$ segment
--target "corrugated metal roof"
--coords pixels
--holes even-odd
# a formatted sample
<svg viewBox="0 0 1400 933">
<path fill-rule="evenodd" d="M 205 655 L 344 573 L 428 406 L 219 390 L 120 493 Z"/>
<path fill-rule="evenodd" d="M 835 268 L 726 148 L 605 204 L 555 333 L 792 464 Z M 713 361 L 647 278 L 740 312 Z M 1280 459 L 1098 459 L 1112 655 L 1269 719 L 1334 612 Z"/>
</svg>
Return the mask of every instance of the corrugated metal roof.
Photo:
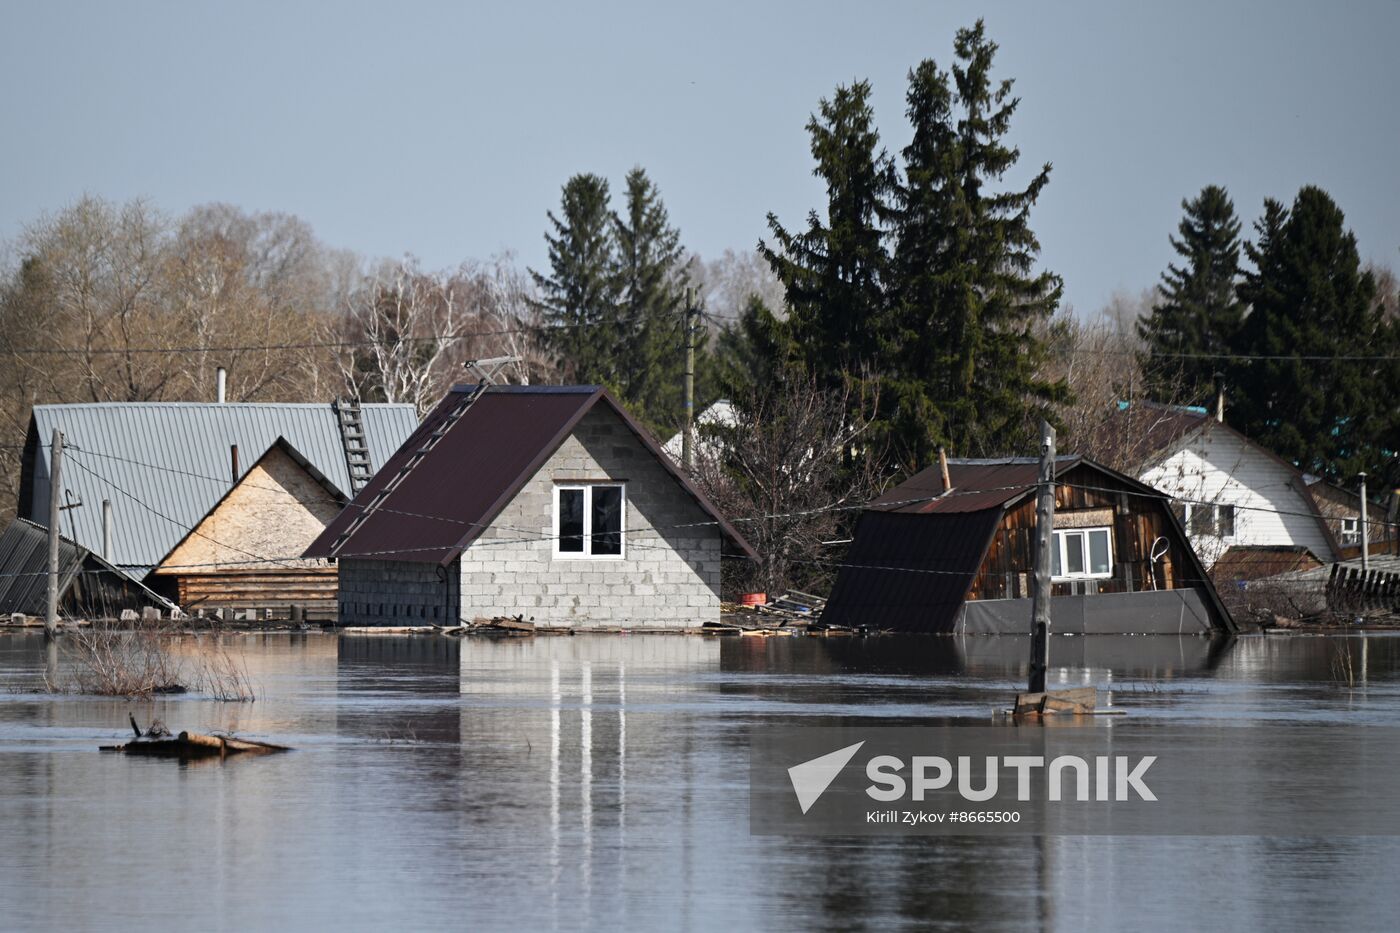
<svg viewBox="0 0 1400 933">
<path fill-rule="evenodd" d="M 64 463 L 63 486 L 83 506 L 64 512 L 64 530 L 90 551 L 101 553 L 101 501 L 111 500 L 114 514 L 114 562 L 140 576 L 168 553 L 228 490 L 231 484 L 230 446 L 238 445 L 242 475 L 282 436 L 339 489 L 350 490 L 338 418 L 330 404 L 196 403 L 104 403 L 34 406 L 27 446 L 20 514 L 33 519 L 47 518 L 49 487 L 48 447 L 54 427 L 61 429 L 71 450 Z M 372 467 L 384 463 L 418 425 L 412 405 L 364 404 L 363 419 Z"/>
<path fill-rule="evenodd" d="M 949 459 L 948 464 L 952 490 L 945 495 L 940 468 L 936 465 L 921 471 L 877 498 L 870 505 L 870 509 L 913 514 L 935 514 L 970 513 L 1003 506 L 1033 491 L 1038 481 L 1038 460 L 1033 458 L 1004 458 L 989 460 Z M 1056 459 L 1056 476 L 1079 464 L 1083 458 L 1076 456 L 1063 456 Z"/>
<path fill-rule="evenodd" d="M 45 615 L 47 608 L 48 536 L 45 528 L 23 519 L 16 519 L 0 536 L 0 613 L 23 613 L 36 616 Z M 82 565 L 87 552 L 60 535 L 59 554 L 59 578 L 60 592 L 65 591 Z"/>
<path fill-rule="evenodd" d="M 480 534 L 555 451 L 589 410 L 600 402 L 609 406 L 706 512 L 715 519 L 732 546 L 742 554 L 753 555 L 747 543 L 664 454 L 653 438 L 602 388 L 595 386 L 504 386 L 488 388 L 446 431 L 430 452 L 407 473 L 334 555 L 331 547 L 432 434 L 447 422 L 463 395 L 475 386 L 456 386 L 353 501 L 306 551 L 306 557 L 368 557 L 415 562 L 449 563 Z"/>
<path fill-rule="evenodd" d="M 1004 512 L 1000 505 L 978 511 L 961 511 L 933 515 L 885 511 L 863 512 L 822 616 L 824 623 L 922 633 L 952 632 L 958 615 Z"/>
</svg>

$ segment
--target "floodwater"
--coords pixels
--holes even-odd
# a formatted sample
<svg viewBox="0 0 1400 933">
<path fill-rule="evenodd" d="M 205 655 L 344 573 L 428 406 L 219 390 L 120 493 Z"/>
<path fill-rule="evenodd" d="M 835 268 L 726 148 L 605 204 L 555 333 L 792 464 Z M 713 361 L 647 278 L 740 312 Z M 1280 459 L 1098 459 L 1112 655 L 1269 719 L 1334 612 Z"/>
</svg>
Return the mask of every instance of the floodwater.
<svg viewBox="0 0 1400 933">
<path fill-rule="evenodd" d="M 748 733 L 760 724 L 987 723 L 1024 680 L 1026 640 L 1017 638 L 707 638 L 676 636 L 591 636 L 459 641 L 440 636 L 226 635 L 256 683 L 256 703 L 218 703 L 193 695 L 138 702 L 42 693 L 46 651 L 40 636 L 0 636 L 0 926 L 7 930 L 290 929 L 785 929 L 1394 929 L 1400 917 L 1400 838 L 996 837 L 826 839 L 751 836 L 748 829 Z M 1134 722 L 1169 728 L 1202 721 L 1400 725 L 1400 636 L 1246 637 L 1223 644 L 1200 638 L 1090 636 L 1052 639 L 1052 683 L 1105 687 Z M 199 731 L 231 730 L 296 746 L 290 755 L 185 765 L 97 752 L 97 745 L 125 740 L 127 715 Z"/>
</svg>

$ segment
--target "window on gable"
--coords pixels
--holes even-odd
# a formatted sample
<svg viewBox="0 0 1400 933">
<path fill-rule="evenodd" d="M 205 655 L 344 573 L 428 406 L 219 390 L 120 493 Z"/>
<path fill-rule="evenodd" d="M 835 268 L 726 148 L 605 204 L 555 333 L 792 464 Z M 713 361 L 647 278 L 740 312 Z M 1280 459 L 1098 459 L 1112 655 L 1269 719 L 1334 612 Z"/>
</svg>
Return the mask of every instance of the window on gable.
<svg viewBox="0 0 1400 933">
<path fill-rule="evenodd" d="M 1185 524 L 1190 537 L 1200 537 L 1207 536 L 1225 538 L 1235 537 L 1236 531 L 1235 525 L 1236 507 L 1231 504 L 1213 504 L 1194 503 L 1184 506 L 1186 519 Z"/>
<path fill-rule="evenodd" d="M 1052 551 L 1052 579 L 1059 581 L 1106 578 L 1112 576 L 1112 536 L 1110 528 L 1055 530 Z"/>
<path fill-rule="evenodd" d="M 1355 545 L 1360 543 L 1359 522 L 1359 518 L 1343 518 L 1341 521 L 1341 539 L 1340 543 L 1343 545 Z"/>
<path fill-rule="evenodd" d="M 624 552 L 625 487 L 620 484 L 589 484 L 557 487 L 555 507 L 555 555 L 562 557 L 622 557 Z"/>
</svg>

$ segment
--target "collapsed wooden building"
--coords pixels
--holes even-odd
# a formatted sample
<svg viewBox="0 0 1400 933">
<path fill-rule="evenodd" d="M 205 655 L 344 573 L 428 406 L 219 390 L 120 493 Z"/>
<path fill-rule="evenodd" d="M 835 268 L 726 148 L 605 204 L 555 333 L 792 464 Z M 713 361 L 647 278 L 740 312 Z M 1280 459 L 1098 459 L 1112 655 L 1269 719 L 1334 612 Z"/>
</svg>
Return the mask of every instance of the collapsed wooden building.
<svg viewBox="0 0 1400 933">
<path fill-rule="evenodd" d="M 828 624 L 910 632 L 1028 633 L 1035 533 L 1036 463 L 1035 459 L 950 460 L 946 484 L 939 466 L 922 471 L 872 502 L 861 517 L 823 616 Z M 1057 459 L 1052 580 L 1053 631 L 1060 633 L 1229 633 L 1237 629 L 1165 496 L 1141 482 L 1086 459 L 1072 456 Z"/>
</svg>

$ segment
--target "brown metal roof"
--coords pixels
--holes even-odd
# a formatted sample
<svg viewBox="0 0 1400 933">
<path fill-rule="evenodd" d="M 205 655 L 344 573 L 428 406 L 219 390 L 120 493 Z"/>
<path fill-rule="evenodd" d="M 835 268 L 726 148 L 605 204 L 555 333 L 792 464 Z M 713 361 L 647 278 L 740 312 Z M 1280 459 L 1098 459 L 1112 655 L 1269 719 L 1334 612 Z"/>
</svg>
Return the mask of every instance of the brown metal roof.
<svg viewBox="0 0 1400 933">
<path fill-rule="evenodd" d="M 936 465 L 920 472 L 875 499 L 869 507 L 876 510 L 912 514 L 946 514 L 980 512 L 987 509 L 1003 507 L 1035 490 L 1038 477 L 1038 460 L 1034 458 L 1003 458 L 991 460 L 973 460 L 953 459 L 948 462 L 952 490 L 945 494 L 940 468 Z M 1056 459 L 1056 475 L 1061 474 L 1079 464 L 1083 458 L 1076 456 L 1063 456 Z"/>
<path fill-rule="evenodd" d="M 1148 403 L 1138 403 L 1116 410 L 1094 430 L 1089 447 L 1094 450 L 1114 452 L 1115 465 L 1129 471 L 1139 471 L 1151 464 L 1184 436 L 1202 426 L 1215 422 L 1204 410 Z"/>
<path fill-rule="evenodd" d="M 399 561 L 449 563 L 476 539 L 559 447 L 586 413 L 599 403 L 609 406 L 720 528 L 731 551 L 750 558 L 754 551 L 709 501 L 661 451 L 653 438 L 600 386 L 501 386 L 487 389 L 446 432 L 431 451 L 403 479 L 334 555 L 331 547 L 363 509 L 393 480 L 405 463 L 446 420 L 463 395 L 476 386 L 456 386 L 304 554 L 308 557 L 367 557 Z"/>
<path fill-rule="evenodd" d="M 1305 546 L 1280 545 L 1252 546 L 1236 545 L 1227 549 L 1211 568 L 1211 576 L 1218 581 L 1252 580 L 1287 573 L 1300 572 L 1320 567 L 1324 564 Z"/>
</svg>

